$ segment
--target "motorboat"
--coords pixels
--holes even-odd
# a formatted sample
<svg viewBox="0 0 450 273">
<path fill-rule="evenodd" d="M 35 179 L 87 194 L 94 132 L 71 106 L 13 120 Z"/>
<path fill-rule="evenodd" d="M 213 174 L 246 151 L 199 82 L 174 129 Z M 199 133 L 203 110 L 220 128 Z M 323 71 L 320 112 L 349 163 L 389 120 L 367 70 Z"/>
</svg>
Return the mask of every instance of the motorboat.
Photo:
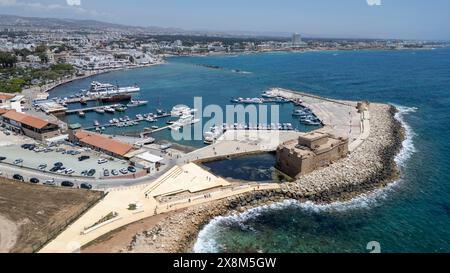
<svg viewBox="0 0 450 273">
<path fill-rule="evenodd" d="M 115 113 L 115 109 L 111 107 L 105 107 L 104 110 L 106 113 Z"/>
<path fill-rule="evenodd" d="M 103 108 L 97 108 L 99 109 L 95 109 L 95 112 L 100 114 L 104 114 L 105 113 L 105 109 Z"/>
<path fill-rule="evenodd" d="M 230 101 L 234 103 L 249 104 L 261 104 L 265 101 L 263 99 L 259 98 L 238 98 L 237 99 L 233 99 Z"/>
<path fill-rule="evenodd" d="M 131 102 L 127 104 L 127 107 L 135 107 L 142 106 L 148 104 L 148 101 L 140 100 L 131 100 Z"/>
</svg>

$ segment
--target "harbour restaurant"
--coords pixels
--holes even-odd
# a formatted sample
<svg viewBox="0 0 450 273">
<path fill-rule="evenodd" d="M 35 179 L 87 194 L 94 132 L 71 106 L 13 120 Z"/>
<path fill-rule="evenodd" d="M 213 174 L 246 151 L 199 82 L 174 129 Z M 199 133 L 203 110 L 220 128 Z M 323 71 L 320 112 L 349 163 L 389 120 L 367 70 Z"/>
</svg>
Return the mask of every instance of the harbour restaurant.
<svg viewBox="0 0 450 273">
<path fill-rule="evenodd" d="M 99 151 L 108 155 L 123 159 L 129 159 L 128 154 L 133 151 L 134 151 L 134 147 L 132 145 L 124 143 L 102 135 L 90 132 L 83 130 L 78 130 L 74 131 L 69 131 L 69 139 L 73 142 L 82 146 L 90 148 L 94 150 Z"/>
<path fill-rule="evenodd" d="M 10 110 L 6 111 L 4 110 L 0 112 L 0 121 L 4 127 L 12 131 L 32 138 L 41 141 L 43 141 L 48 138 L 52 138 L 60 135 L 60 129 L 58 125 L 45 120 L 18 112 L 14 110 Z"/>
</svg>

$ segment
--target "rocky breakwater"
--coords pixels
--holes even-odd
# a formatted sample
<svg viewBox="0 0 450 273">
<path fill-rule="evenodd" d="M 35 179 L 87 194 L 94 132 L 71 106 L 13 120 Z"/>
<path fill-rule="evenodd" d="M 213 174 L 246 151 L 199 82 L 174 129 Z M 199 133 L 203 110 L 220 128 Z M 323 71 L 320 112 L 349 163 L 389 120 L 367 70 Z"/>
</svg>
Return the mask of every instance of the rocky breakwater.
<svg viewBox="0 0 450 273">
<path fill-rule="evenodd" d="M 336 201 L 344 201 L 385 186 L 397 178 L 399 174 L 395 161 L 395 157 L 400 151 L 404 137 L 404 129 L 399 121 L 395 119 L 396 111 L 395 107 L 383 104 L 372 104 L 370 108 L 371 118 L 371 132 L 369 138 L 356 150 L 347 157 L 329 166 L 302 177 L 295 182 L 283 184 L 281 189 L 252 192 L 184 210 L 162 221 L 152 229 L 136 235 L 133 240 L 124 252 L 177 252 L 190 251 L 200 229 L 213 218 L 224 215 L 241 212 L 260 205 L 278 202 L 288 199 L 294 199 L 301 202 L 310 201 L 318 203 L 328 203 Z"/>
</svg>

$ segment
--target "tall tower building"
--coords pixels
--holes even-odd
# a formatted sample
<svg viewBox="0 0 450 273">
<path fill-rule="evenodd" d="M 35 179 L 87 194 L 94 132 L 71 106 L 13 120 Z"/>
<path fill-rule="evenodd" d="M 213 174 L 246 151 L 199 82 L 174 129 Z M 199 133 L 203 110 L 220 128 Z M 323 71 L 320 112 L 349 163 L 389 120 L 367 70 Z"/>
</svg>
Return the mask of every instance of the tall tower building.
<svg viewBox="0 0 450 273">
<path fill-rule="evenodd" d="M 302 42 L 301 35 L 297 33 L 294 33 L 292 37 L 292 42 L 293 46 L 297 46 L 301 44 Z"/>
</svg>

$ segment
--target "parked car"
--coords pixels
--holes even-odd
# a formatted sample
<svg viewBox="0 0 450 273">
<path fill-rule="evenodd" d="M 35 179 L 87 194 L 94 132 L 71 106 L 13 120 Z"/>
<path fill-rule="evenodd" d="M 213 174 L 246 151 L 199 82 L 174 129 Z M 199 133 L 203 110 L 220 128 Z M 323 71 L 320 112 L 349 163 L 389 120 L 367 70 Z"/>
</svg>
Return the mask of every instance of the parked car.
<svg viewBox="0 0 450 273">
<path fill-rule="evenodd" d="M 56 184 L 55 180 L 53 179 L 49 179 L 51 180 L 47 180 L 42 184 L 44 185 L 51 186 L 55 186 Z"/>
<path fill-rule="evenodd" d="M 14 174 L 16 175 L 13 175 L 13 179 L 18 181 L 22 181 L 23 183 L 24 179 L 23 176 L 18 174 Z"/>
<path fill-rule="evenodd" d="M 34 184 L 38 184 L 40 182 L 39 179 L 35 178 L 31 178 L 30 181 L 30 182 Z"/>
<path fill-rule="evenodd" d="M 73 169 L 69 168 L 65 170 L 65 173 L 68 175 L 70 175 L 74 173 L 75 171 Z"/>
<path fill-rule="evenodd" d="M 23 161 L 22 159 L 17 159 L 14 161 L 14 165 L 18 165 L 24 162 Z"/>
<path fill-rule="evenodd" d="M 38 169 L 41 170 L 45 170 L 47 168 L 47 164 L 42 164 L 38 166 Z"/>
<path fill-rule="evenodd" d="M 114 177 L 115 176 L 119 175 L 119 172 L 117 170 L 113 169 L 112 171 L 111 169 L 111 173 Z"/>
<path fill-rule="evenodd" d="M 105 177 L 109 177 L 110 175 L 110 174 L 109 170 L 105 169 L 103 172 L 103 174 Z"/>
<path fill-rule="evenodd" d="M 90 156 L 82 156 L 77 159 L 81 162 L 82 161 L 84 161 L 90 159 Z"/>
<path fill-rule="evenodd" d="M 56 167 L 61 168 L 64 164 L 62 162 L 58 162 L 53 165 Z"/>
<path fill-rule="evenodd" d="M 7 159 L 6 157 L 0 156 L 0 161 L 3 161 Z"/>
<path fill-rule="evenodd" d="M 96 170 L 94 169 L 92 169 L 88 171 L 87 175 L 90 176 L 94 176 L 96 172 Z"/>
<path fill-rule="evenodd" d="M 74 183 L 69 181 L 63 181 L 61 184 L 61 186 L 66 187 L 73 187 L 74 185 Z"/>
<path fill-rule="evenodd" d="M 119 170 L 119 172 L 125 175 L 126 174 L 128 174 L 128 172 L 127 168 L 123 168 Z"/>
<path fill-rule="evenodd" d="M 98 164 L 103 164 L 108 162 L 108 160 L 103 158 L 98 160 Z"/>
<path fill-rule="evenodd" d="M 134 173 L 136 172 L 136 168 L 132 166 L 129 166 L 127 169 L 129 172 Z"/>
<path fill-rule="evenodd" d="M 85 189 L 90 190 L 92 189 L 92 185 L 88 183 L 82 183 L 80 186 L 81 189 Z"/>
</svg>

